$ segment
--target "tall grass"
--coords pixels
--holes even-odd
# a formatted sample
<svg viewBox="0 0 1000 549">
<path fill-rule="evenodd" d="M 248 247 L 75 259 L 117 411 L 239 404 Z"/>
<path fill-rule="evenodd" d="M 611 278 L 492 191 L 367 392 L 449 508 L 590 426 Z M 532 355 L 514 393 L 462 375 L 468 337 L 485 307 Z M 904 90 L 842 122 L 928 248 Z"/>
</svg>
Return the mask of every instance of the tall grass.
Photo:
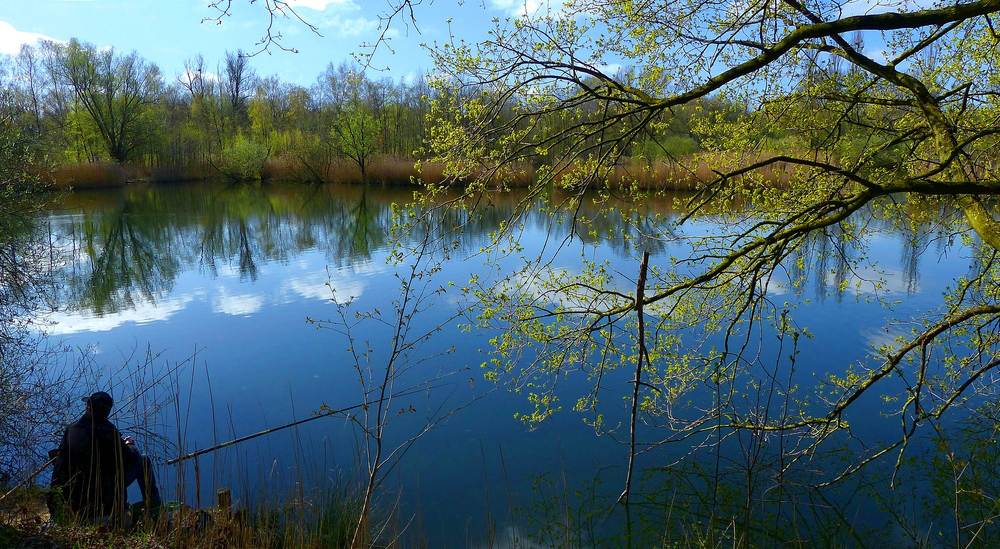
<svg viewBox="0 0 1000 549">
<path fill-rule="evenodd" d="M 367 178 L 363 180 L 359 167 L 352 162 L 337 159 L 315 167 L 294 156 L 280 155 L 269 158 L 260 169 L 260 180 L 272 182 L 282 182 L 348 184 L 373 184 L 389 186 L 415 185 L 419 182 L 437 184 L 454 180 L 446 177 L 444 164 L 425 161 L 418 167 L 416 160 L 381 156 L 366 167 Z M 176 165 L 151 166 L 133 165 L 122 166 L 112 163 L 74 164 L 61 166 L 40 174 L 40 178 L 53 183 L 58 188 L 89 189 L 120 187 L 130 181 L 143 180 L 160 183 L 217 179 L 224 176 L 209 161 L 186 166 Z M 494 187 L 527 187 L 532 180 L 533 171 L 530 165 L 520 164 L 509 170 L 490 175 L 488 184 Z M 469 183 L 467 179 L 459 184 Z"/>
<path fill-rule="evenodd" d="M 719 179 L 722 174 L 746 167 L 773 157 L 760 155 L 745 157 L 732 157 L 719 154 L 703 154 L 677 159 L 662 159 L 652 160 L 632 158 L 622 160 L 608 170 L 597 174 L 612 188 L 634 188 L 644 190 L 669 191 L 691 191 L 703 188 L 708 184 Z M 726 183 L 750 187 L 787 188 L 796 171 L 795 167 L 778 161 L 728 179 Z M 591 175 L 584 166 L 574 163 L 567 163 L 553 169 L 553 180 L 558 185 L 574 185 L 579 180 L 585 180 Z"/>
<path fill-rule="evenodd" d="M 500 170 L 474 170 L 468 175 L 456 178 L 447 174 L 446 164 L 438 162 L 423 162 L 420 166 L 420 180 L 425 184 L 449 184 L 461 186 L 470 184 L 474 180 L 486 180 L 478 182 L 484 183 L 487 188 L 496 189 L 523 188 L 531 185 L 535 177 L 535 170 L 529 163 L 523 162 L 512 165 Z"/>
<path fill-rule="evenodd" d="M 40 178 L 51 183 L 57 188 L 89 189 L 117 187 L 125 185 L 127 180 L 126 173 L 122 166 L 112 163 L 94 163 L 92 164 L 76 164 L 60 166 L 52 170 L 41 173 Z"/>
<path fill-rule="evenodd" d="M 321 448 L 305 443 L 299 426 L 293 423 L 273 430 L 249 443 L 178 462 L 174 465 L 177 482 L 177 499 L 192 503 L 195 510 L 208 501 L 204 496 L 206 485 L 210 494 L 217 494 L 222 488 L 232 494 L 237 511 L 230 513 L 228 503 L 219 505 L 210 515 L 219 517 L 213 523 L 238 534 L 242 542 L 227 547 L 249 548 L 265 546 L 304 549 L 327 547 L 350 547 L 364 508 L 365 488 L 361 473 L 346 472 L 329 462 L 334 450 L 325 445 Z M 367 546 L 398 547 L 399 528 L 391 510 L 377 505 L 368 516 Z M 184 390 L 177 375 L 172 381 L 174 388 L 173 423 L 176 427 L 175 455 L 186 455 L 191 449 L 185 439 L 188 424 L 205 422 L 207 418 L 191 418 L 190 407 L 183 404 L 182 397 L 186 392 L 189 405 L 194 398 L 189 388 Z M 211 380 L 205 368 L 205 388 L 211 408 L 213 439 L 212 448 L 246 433 L 237 433 L 230 413 L 228 426 L 217 426 Z M 290 461 L 279 466 L 277 446 L 291 450 Z M 290 396 L 292 419 L 296 421 L 294 400 Z M 355 471 L 361 470 L 359 453 L 355 458 Z M 193 388 L 196 372 L 192 368 L 189 384 Z M 194 494 L 186 494 L 193 481 Z M 209 530 L 200 537 L 216 535 Z"/>
<path fill-rule="evenodd" d="M 0 523 L 0 547 L 71 547 L 75 549 L 140 548 L 153 549 L 203 549 L 212 548 L 257 549 L 269 547 L 291 549 L 329 549 L 349 546 L 355 519 L 349 493 L 334 492 L 327 493 L 328 500 L 317 499 L 305 502 L 292 498 L 283 501 L 258 504 L 250 511 L 243 509 L 227 509 L 220 506 L 198 509 L 188 506 L 167 506 L 155 516 L 137 516 L 137 521 L 126 527 L 113 527 L 91 524 L 47 524 L 37 518 L 38 506 L 44 507 L 44 498 L 33 494 L 33 500 L 23 508 L 32 511 L 17 518 L 8 513 Z M 400 546 L 390 538 L 388 543 L 380 542 L 371 546 L 390 548 Z M 302 517 L 304 504 L 307 508 L 306 521 Z"/>
<path fill-rule="evenodd" d="M 348 546 L 359 521 L 364 492 L 359 475 L 340 474 L 331 479 L 332 464 L 327 463 L 329 452 L 308 452 L 297 429 L 287 429 L 262 441 L 255 455 L 241 447 L 236 451 L 205 456 L 201 464 L 194 460 L 182 462 L 172 469 L 162 465 L 166 457 L 180 455 L 188 445 L 186 438 L 187 424 L 206 422 L 207 418 L 191 416 L 197 354 L 179 363 L 154 366 L 159 357 L 147 349 L 145 353 L 134 351 L 119 368 L 103 368 L 98 388 L 111 390 L 118 401 L 111 417 L 121 431 L 139 438 L 139 449 L 153 456 L 163 501 L 184 502 L 167 505 L 158 516 L 137 516 L 131 527 L 115 526 L 66 524 L 50 525 L 45 500 L 47 490 L 33 484 L 0 501 L 0 548 L 23 546 L 24 540 L 43 540 L 38 547 L 71 547 L 85 549 L 129 547 L 195 549 L 214 547 L 253 548 L 274 547 L 309 549 Z M 378 506 L 370 521 L 372 543 L 386 548 L 398 546 L 399 530 L 391 511 Z M 268 467 L 274 461 L 271 437 L 288 437 L 279 444 L 293 448 L 293 463 L 283 468 Z M 229 429 L 216 425 L 215 409 L 211 410 L 216 442 L 235 438 L 231 418 Z M 89 394 L 95 387 L 73 385 L 73 394 Z M 74 407 L 67 411 L 66 422 L 71 421 L 83 411 Z M 212 496 L 224 488 L 231 496 L 217 501 Z M 13 485 L 18 479 L 1 478 L 0 485 Z M 43 473 L 33 481 L 47 484 L 48 475 Z M 175 472 L 177 487 L 171 490 L 170 473 Z M 209 401 L 212 385 L 205 370 Z M 173 442 L 164 436 L 175 432 Z M 89 368 L 95 368 L 97 363 L 83 363 Z M 79 402 L 76 397 L 63 402 Z"/>
<path fill-rule="evenodd" d="M 475 171 L 464 177 L 457 178 L 446 175 L 446 165 L 435 162 L 419 162 L 407 158 L 381 157 L 371 162 L 366 168 L 366 178 L 362 178 L 360 169 L 355 162 L 336 160 L 313 166 L 293 155 L 279 155 L 267 159 L 259 170 L 260 180 L 274 182 L 301 182 L 344 184 L 372 184 L 390 186 L 403 186 L 419 184 L 446 184 L 464 186 L 477 179 L 488 188 L 497 189 L 526 187 L 535 181 L 536 171 L 529 163 L 521 163 L 496 171 Z M 628 187 L 649 190 L 696 190 L 717 179 L 719 175 L 767 159 L 766 155 L 730 155 L 719 153 L 699 153 L 674 159 L 666 158 L 651 160 L 636 158 L 623 159 L 600 176 L 612 188 Z M 132 180 L 147 180 L 159 183 L 213 179 L 221 176 L 219 171 L 207 162 L 185 166 L 151 166 L 135 165 L 121 166 L 111 163 L 79 164 L 65 165 L 43 173 L 39 176 L 59 188 L 89 189 L 121 186 Z M 786 188 L 797 169 L 783 162 L 776 162 L 728 180 L 729 184 Z M 565 184 L 583 176 L 584 168 L 575 162 L 553 167 L 552 172 L 556 185 Z"/>
<path fill-rule="evenodd" d="M 374 184 L 390 186 L 400 186 L 413 185 L 419 182 L 437 184 L 450 180 L 445 174 L 445 165 L 440 163 L 426 162 L 419 165 L 415 160 L 395 157 L 382 157 L 374 160 L 366 166 L 366 178 L 362 178 L 361 171 L 356 163 L 343 160 L 330 161 L 319 167 L 312 167 L 292 156 L 279 156 L 269 160 L 263 172 L 263 180 L 286 182 L 300 182 L 309 181 L 338 184 Z M 532 174 L 530 166 L 521 166 L 511 172 L 511 177 L 497 175 L 491 176 L 491 183 L 498 187 L 502 184 L 510 186 L 526 186 L 530 183 Z"/>
</svg>

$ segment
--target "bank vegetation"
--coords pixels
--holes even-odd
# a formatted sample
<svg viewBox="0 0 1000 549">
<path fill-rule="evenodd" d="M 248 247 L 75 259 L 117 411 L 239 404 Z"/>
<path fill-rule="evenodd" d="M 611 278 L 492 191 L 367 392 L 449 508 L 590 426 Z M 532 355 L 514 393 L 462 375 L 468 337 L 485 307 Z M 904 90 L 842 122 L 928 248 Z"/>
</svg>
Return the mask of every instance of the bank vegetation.
<svg viewBox="0 0 1000 549">
<path fill-rule="evenodd" d="M 440 183 L 446 180 L 445 164 L 428 161 L 435 153 L 427 149 L 435 109 L 448 105 L 460 105 L 486 92 L 470 89 L 455 97 L 421 76 L 411 81 L 372 78 L 355 65 L 331 63 L 309 88 L 285 82 L 275 76 L 261 76 L 253 69 L 253 57 L 237 50 L 214 62 L 194 54 L 171 76 L 138 54 L 72 40 L 66 43 L 43 41 L 23 46 L 18 54 L 0 59 L 0 89 L 7 116 L 0 131 L 6 136 L 32 145 L 30 172 L 44 182 L 77 189 L 121 186 L 131 181 L 170 182 L 211 179 L 380 184 Z M 747 108 L 719 98 L 705 98 L 661 114 L 650 131 L 629 142 L 620 162 L 606 176 L 614 185 L 655 189 L 695 189 L 714 178 L 717 172 L 810 145 L 761 127 L 759 139 L 768 142 L 765 153 L 725 155 L 707 152 L 710 138 L 703 126 L 706 120 L 741 120 Z M 570 173 L 584 166 L 560 163 L 562 153 L 573 145 L 555 140 L 504 174 L 492 174 L 494 187 L 529 186 L 539 169 Z M 795 171 L 778 163 L 754 172 L 766 184 L 784 186 Z M 578 121 L 552 116 L 532 131 L 538 139 L 559 135 Z M 509 118 L 526 103 L 522 97 L 504 98 L 500 119 Z M 580 118 L 599 114 L 597 101 L 579 106 Z"/>
</svg>

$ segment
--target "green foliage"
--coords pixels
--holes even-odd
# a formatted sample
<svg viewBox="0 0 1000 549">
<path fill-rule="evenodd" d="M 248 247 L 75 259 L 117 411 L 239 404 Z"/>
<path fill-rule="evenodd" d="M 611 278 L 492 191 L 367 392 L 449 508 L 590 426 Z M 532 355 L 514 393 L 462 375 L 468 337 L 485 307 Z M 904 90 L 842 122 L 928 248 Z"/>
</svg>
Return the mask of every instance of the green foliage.
<svg viewBox="0 0 1000 549">
<path fill-rule="evenodd" d="M 67 123 L 66 136 L 69 145 L 62 153 L 63 158 L 71 158 L 83 163 L 95 163 L 105 158 L 103 143 L 97 127 L 92 118 L 86 111 L 79 109 L 73 109 L 68 113 L 66 119 Z"/>
<path fill-rule="evenodd" d="M 44 41 L 35 46 L 26 46 L 14 57 L 0 57 L 0 73 L 9 72 L 11 77 L 0 82 L 0 88 L 25 106 L 20 114 L 42 152 L 56 164 L 97 163 L 107 161 L 148 168 L 174 179 L 196 179 L 211 176 L 211 167 L 239 135 L 270 148 L 272 157 L 293 159 L 299 163 L 296 178 L 317 182 L 325 179 L 326 165 L 338 157 L 357 165 L 366 176 L 372 160 L 385 154 L 409 164 L 423 144 L 430 87 L 421 79 L 412 84 L 370 79 L 348 66 L 330 67 L 310 89 L 279 81 L 277 77 L 260 78 L 252 71 L 252 57 L 228 53 L 224 64 L 213 70 L 200 54 L 186 61 L 182 75 L 174 82 L 164 82 L 159 68 L 133 53 L 126 54 L 73 40 L 66 44 Z"/>
<path fill-rule="evenodd" d="M 35 222 L 34 215 L 42 206 L 48 188 L 31 176 L 32 169 L 40 162 L 38 144 L 23 114 L 24 110 L 13 94 L 0 90 L 0 364 L 16 364 L 26 353 L 24 346 L 29 346 L 27 330 L 28 319 L 24 315 L 36 302 L 40 287 L 38 265 L 31 264 L 37 252 L 34 236 Z"/>
<path fill-rule="evenodd" d="M 48 158 L 58 164 L 112 162 L 149 167 L 171 179 L 196 179 L 211 175 L 209 167 L 238 134 L 271 148 L 272 157 L 297 159 L 301 165 L 295 177 L 320 182 L 328 163 L 340 159 L 352 163 L 368 179 L 372 162 L 385 157 L 406 163 L 426 155 L 427 114 L 434 108 L 474 114 L 479 105 L 488 105 L 492 92 L 449 94 L 420 79 L 411 84 L 371 79 L 351 65 L 330 66 L 310 89 L 282 82 L 277 77 L 259 78 L 252 72 L 252 59 L 232 53 L 214 71 L 200 54 L 187 60 L 177 82 L 164 82 L 160 69 L 134 54 L 103 50 L 75 40 L 68 43 L 45 42 L 23 48 L 19 54 L 4 61 L 13 76 L 2 86 L 27 107 L 22 114 Z M 682 158 L 700 149 L 702 138 L 696 131 L 698 117 L 715 112 L 732 119 L 746 108 L 714 98 L 690 103 L 651 118 L 646 134 L 638 135 L 614 150 L 623 154 L 650 159 L 673 155 Z M 533 130 L 551 141 L 521 157 L 536 169 L 558 159 L 572 142 L 564 138 L 577 122 L 599 123 L 602 112 L 592 100 L 575 112 L 548 113 Z M 506 101 L 497 115 L 507 121 L 535 105 Z M 509 178 L 523 179 L 524 163 L 517 169 L 501 169 L 491 174 L 495 185 L 504 185 Z M 587 145 L 600 149 L 598 133 L 585 138 Z"/>
<path fill-rule="evenodd" d="M 269 148 L 263 144 L 240 135 L 223 149 L 220 160 L 219 170 L 229 178 L 239 181 L 259 181 L 265 165 L 270 157 L 271 152 Z"/>
<path fill-rule="evenodd" d="M 338 153 L 354 162 L 358 166 L 363 181 L 367 178 L 367 169 L 379 149 L 378 139 L 381 129 L 375 117 L 358 98 L 354 98 L 335 115 L 330 135 L 331 144 Z"/>
<path fill-rule="evenodd" d="M 899 7 L 897 13 L 840 17 L 845 3 L 775 5 L 763 0 L 739 5 L 694 3 L 573 2 L 559 9 L 498 21 L 489 39 L 477 44 L 451 42 L 434 49 L 438 75 L 428 146 L 467 193 L 457 207 L 482 201 L 490 175 L 521 161 L 541 166 L 526 198 L 481 253 L 498 274 L 472 280 L 465 289 L 480 311 L 473 326 L 494 335 L 486 376 L 526 396 L 527 404 L 518 417 L 534 425 L 572 402 L 600 432 L 629 440 L 629 455 L 674 446 L 712 450 L 718 468 L 735 459 L 748 473 L 732 512 L 736 546 L 747 546 L 757 520 L 755 498 L 793 485 L 841 485 L 871 469 L 890 468 L 910 450 L 912 437 L 944 420 L 975 415 L 968 399 L 993 397 L 1000 350 L 1000 298 L 997 294 L 1000 229 L 994 197 L 1000 193 L 996 158 L 1000 121 L 991 83 L 1000 80 L 995 59 L 1000 47 L 991 19 L 1000 9 L 996 0 L 948 3 L 935 8 Z M 887 279 L 865 243 L 872 224 L 885 224 L 908 236 L 927 208 L 939 229 L 943 257 L 960 252 L 973 256 L 974 272 L 953 281 L 938 305 L 919 317 L 887 320 L 886 332 L 911 327 L 891 345 L 849 349 L 850 357 L 819 379 L 800 373 L 800 343 L 813 337 L 832 347 L 843 345 L 838 332 L 819 333 L 797 321 L 794 302 L 784 297 L 810 277 L 889 307 Z M 650 148 L 685 132 L 702 148 L 682 167 L 706 175 L 697 195 L 676 201 L 683 213 L 674 222 L 645 205 L 652 195 L 613 176 L 632 154 L 655 158 Z M 602 215 L 630 220 L 619 253 L 635 261 L 635 272 L 615 272 L 586 256 L 570 268 L 555 268 L 552 246 L 528 247 L 518 240 L 524 211 L 536 208 L 575 228 L 568 242 L 597 238 Z M 880 402 L 877 412 L 903 425 L 894 440 L 870 440 L 853 423 L 859 402 Z M 587 378 L 586 388 L 570 394 L 563 387 L 566 376 Z M 655 252 L 646 278 L 636 285 L 645 251 Z M 632 422 L 608 421 L 624 405 Z M 727 229 L 706 234 L 701 217 Z M 423 200 L 434 204 L 442 187 L 430 187 Z M 865 451 L 847 452 L 853 438 L 862 438 Z M 623 60 L 631 69 L 613 72 L 604 69 Z M 740 441 L 738 452 L 721 457 L 732 440 Z M 810 472 L 799 467 L 806 461 L 823 462 Z M 836 468 L 823 458 L 847 456 Z M 648 487 L 634 496 L 649 498 L 657 489 Z M 885 38 L 885 49 L 863 44 Z M 672 126 L 681 113 L 686 132 Z M 777 450 L 767 442 L 777 439 L 788 444 Z"/>
<path fill-rule="evenodd" d="M 633 150 L 633 154 L 640 155 L 645 158 L 650 159 L 670 158 L 679 159 L 693 154 L 701 150 L 701 146 L 692 138 L 688 136 L 674 135 L 670 135 L 657 140 L 649 140 L 641 143 L 637 150 Z"/>
<path fill-rule="evenodd" d="M 123 163 L 132 159 L 147 145 L 155 130 L 155 123 L 150 117 L 150 108 L 163 85 L 159 69 L 147 63 L 134 52 L 127 55 L 117 54 L 114 49 L 99 50 L 92 45 L 71 40 L 67 45 L 55 47 L 57 66 L 56 73 L 64 85 L 72 88 L 78 109 L 89 114 L 89 125 L 82 122 L 76 125 L 81 138 L 86 141 L 88 134 L 96 133 L 103 142 L 106 154 L 115 162 Z"/>
</svg>

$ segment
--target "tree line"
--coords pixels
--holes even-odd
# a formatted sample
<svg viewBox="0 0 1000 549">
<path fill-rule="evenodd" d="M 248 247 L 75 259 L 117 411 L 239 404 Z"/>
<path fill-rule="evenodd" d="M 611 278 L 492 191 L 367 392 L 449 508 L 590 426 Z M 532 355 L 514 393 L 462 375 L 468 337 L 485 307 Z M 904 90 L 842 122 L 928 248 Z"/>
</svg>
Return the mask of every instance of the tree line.
<svg viewBox="0 0 1000 549">
<path fill-rule="evenodd" d="M 239 51 L 229 52 L 214 64 L 199 54 L 186 60 L 182 70 L 173 78 L 137 53 L 99 47 L 74 39 L 64 43 L 45 41 L 23 45 L 17 54 L 0 59 L 0 83 L 6 110 L 12 114 L 0 132 L 32 142 L 36 158 L 56 167 L 109 163 L 129 167 L 131 176 L 165 180 L 194 179 L 224 175 L 236 179 L 256 179 L 270 174 L 315 181 L 337 179 L 330 171 L 331 162 L 347 166 L 354 179 L 369 180 L 371 165 L 381 158 L 404 162 L 407 167 L 434 154 L 426 149 L 436 106 L 460 110 L 476 97 L 488 93 L 484 88 L 454 94 L 451 86 L 436 85 L 421 76 L 410 82 L 371 77 L 355 64 L 329 64 L 310 88 L 284 82 L 276 76 L 261 76 L 253 69 L 253 57 Z M 678 108 L 660 119 L 655 131 L 630 144 L 628 154 L 638 157 L 680 157 L 701 150 L 701 138 L 691 121 L 696 112 L 735 113 L 743 108 L 714 98 Z M 537 168 L 572 144 L 558 142 L 558 136 L 575 121 L 551 117 L 533 132 L 554 137 L 555 142 L 531 157 Z M 505 97 L 501 116 L 511 116 L 519 109 L 530 108 L 528 97 Z M 580 106 L 578 117 L 592 116 L 596 104 Z M 70 172 L 82 180 L 81 171 Z"/>
<path fill-rule="evenodd" d="M 7 109 L 16 114 L 3 128 L 5 135 L 19 135 L 35 144 L 39 156 L 56 165 L 89 164 L 105 162 L 143 167 L 180 177 L 202 173 L 208 165 L 233 176 L 251 176 L 269 159 L 278 159 L 317 177 L 326 163 L 337 159 L 355 163 L 362 176 L 374 158 L 383 157 L 411 160 L 423 144 L 430 89 L 423 78 L 410 83 L 370 78 L 347 63 L 330 64 L 309 89 L 282 81 L 278 77 L 258 75 L 252 66 L 252 58 L 240 51 L 230 52 L 214 66 L 199 54 L 187 60 L 176 78 L 167 77 L 159 67 L 136 53 L 98 47 L 75 39 L 65 43 L 45 41 L 23 46 L 19 53 L 0 61 L 0 80 Z"/>
</svg>

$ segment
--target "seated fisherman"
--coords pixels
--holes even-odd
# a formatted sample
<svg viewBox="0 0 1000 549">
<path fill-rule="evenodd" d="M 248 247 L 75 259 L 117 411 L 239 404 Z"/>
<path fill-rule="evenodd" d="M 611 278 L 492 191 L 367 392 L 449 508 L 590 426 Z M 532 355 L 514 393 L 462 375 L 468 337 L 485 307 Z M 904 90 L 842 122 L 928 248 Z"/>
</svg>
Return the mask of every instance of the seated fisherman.
<svg viewBox="0 0 1000 549">
<path fill-rule="evenodd" d="M 149 458 L 139 453 L 131 437 L 124 437 L 108 419 L 114 402 L 107 392 L 97 392 L 82 399 L 87 404 L 85 413 L 80 419 L 67 427 L 56 455 L 50 486 L 59 491 L 73 516 L 85 520 L 101 520 L 122 515 L 126 512 L 127 487 L 133 482 L 137 482 L 147 509 L 160 505 L 160 497 Z M 55 510 L 50 504 L 50 512 Z"/>
</svg>

